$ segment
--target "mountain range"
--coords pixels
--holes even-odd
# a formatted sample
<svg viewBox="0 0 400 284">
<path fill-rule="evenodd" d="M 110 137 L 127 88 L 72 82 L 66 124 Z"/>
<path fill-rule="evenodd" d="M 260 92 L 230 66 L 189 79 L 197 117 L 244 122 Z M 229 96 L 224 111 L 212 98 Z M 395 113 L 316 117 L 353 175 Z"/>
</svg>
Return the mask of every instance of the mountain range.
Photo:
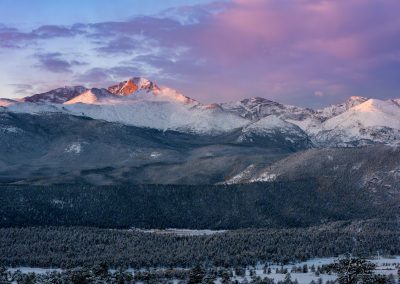
<svg viewBox="0 0 400 284">
<path fill-rule="evenodd" d="M 383 167 L 378 165 L 399 155 L 400 135 L 400 99 L 382 100 L 353 96 L 343 103 L 330 106 L 317 110 L 283 104 L 259 97 L 226 103 L 203 104 L 171 88 L 162 87 L 147 79 L 135 77 L 106 88 L 64 87 L 16 100 L 0 99 L 0 167 L 0 183 L 22 183 L 45 184 L 72 183 L 109 184 L 122 183 L 165 183 L 198 184 L 249 182 L 274 180 L 278 178 L 298 179 L 305 176 L 320 177 L 321 168 L 308 167 L 299 171 L 303 165 L 318 165 L 329 168 L 332 176 L 344 176 L 348 169 L 356 169 L 360 174 L 357 186 L 368 184 L 375 175 L 382 182 L 391 185 L 400 179 L 400 164 L 397 159 Z M 367 164 L 364 160 L 375 153 L 381 153 L 375 158 L 377 165 Z"/>
</svg>

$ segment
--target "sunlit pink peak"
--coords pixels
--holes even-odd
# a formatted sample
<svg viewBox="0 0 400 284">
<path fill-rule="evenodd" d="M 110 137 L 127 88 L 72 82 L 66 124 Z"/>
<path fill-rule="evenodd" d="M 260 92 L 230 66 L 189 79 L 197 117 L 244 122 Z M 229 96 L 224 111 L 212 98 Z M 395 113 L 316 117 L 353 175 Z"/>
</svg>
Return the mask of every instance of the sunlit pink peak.
<svg viewBox="0 0 400 284">
<path fill-rule="evenodd" d="M 108 88 L 108 91 L 116 95 L 123 96 L 127 96 L 131 95 L 137 91 L 140 90 L 152 91 L 158 89 L 158 86 L 151 81 L 142 77 L 134 77 L 119 83 Z"/>
<path fill-rule="evenodd" d="M 400 115 L 400 111 L 399 107 L 396 103 L 396 102 L 389 100 L 385 101 L 377 99 L 370 99 L 354 107 L 353 110 L 359 112 L 384 112 L 388 114 L 393 114 Z M 399 124 L 400 126 L 400 121 Z"/>
<path fill-rule="evenodd" d="M 197 101 L 185 96 L 176 90 L 166 87 L 160 87 L 153 82 L 145 78 L 141 77 L 133 77 L 125 81 L 119 83 L 108 88 L 108 91 L 113 94 L 119 96 L 136 96 L 141 97 L 145 91 L 145 94 L 149 93 L 148 99 L 151 99 L 152 94 L 154 99 L 171 101 L 178 102 L 184 104 L 197 104 Z"/>
</svg>

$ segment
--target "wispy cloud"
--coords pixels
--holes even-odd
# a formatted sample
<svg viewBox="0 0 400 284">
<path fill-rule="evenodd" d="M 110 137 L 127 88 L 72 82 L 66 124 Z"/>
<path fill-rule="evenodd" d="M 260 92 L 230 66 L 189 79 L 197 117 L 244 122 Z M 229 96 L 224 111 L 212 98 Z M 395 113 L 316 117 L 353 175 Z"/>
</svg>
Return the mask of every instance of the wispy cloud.
<svg viewBox="0 0 400 284">
<path fill-rule="evenodd" d="M 72 67 L 75 66 L 80 66 L 88 64 L 77 60 L 73 60 L 69 61 L 62 58 L 63 54 L 56 52 L 53 53 L 43 53 L 37 54 L 35 55 L 39 62 L 37 65 L 38 68 L 44 69 L 44 70 L 53 72 L 60 73 L 72 72 Z"/>
</svg>

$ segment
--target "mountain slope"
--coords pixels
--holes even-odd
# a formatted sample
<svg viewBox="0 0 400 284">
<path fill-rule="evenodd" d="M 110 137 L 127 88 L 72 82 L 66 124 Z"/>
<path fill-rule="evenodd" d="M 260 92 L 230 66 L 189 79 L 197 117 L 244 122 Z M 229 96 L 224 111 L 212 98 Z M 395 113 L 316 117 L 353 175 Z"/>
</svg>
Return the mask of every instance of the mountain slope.
<svg viewBox="0 0 400 284">
<path fill-rule="evenodd" d="M 373 144 L 382 144 L 397 145 L 400 140 L 400 106 L 399 99 L 383 101 L 354 96 L 342 103 L 316 110 L 277 103 L 267 99 L 256 97 L 235 102 L 215 104 L 203 104 L 182 94 L 178 91 L 167 87 L 161 87 L 149 80 L 141 77 L 134 77 L 105 89 L 87 89 L 83 87 L 66 87 L 28 97 L 20 101 L 4 100 L 0 101 L 0 106 L 12 112 L 19 113 L 41 114 L 49 112 L 70 114 L 129 125 L 160 130 L 170 130 L 201 135 L 217 135 L 241 132 L 240 142 L 251 141 L 267 145 L 271 140 L 280 141 L 287 146 L 303 148 L 306 144 L 316 147 L 354 147 Z M 281 124 L 271 128 L 271 122 L 279 120 Z"/>
<path fill-rule="evenodd" d="M 163 131 L 147 128 L 141 128 L 71 115 L 55 113 L 48 113 L 40 115 L 7 112 L 0 112 L 0 173 L 0 183 L 48 184 L 69 183 L 110 184 L 140 183 L 191 184 L 209 184 L 221 182 L 228 176 L 235 175 L 253 163 L 265 165 L 292 153 L 293 148 L 282 145 L 272 139 L 264 144 L 240 143 L 239 138 L 241 131 L 217 135 L 201 135 L 170 131 Z"/>
<path fill-rule="evenodd" d="M 246 99 L 236 102 L 225 103 L 219 104 L 223 110 L 228 111 L 226 112 L 234 113 L 248 119 L 253 120 L 257 120 L 270 115 L 274 115 L 286 119 L 303 120 L 313 115 L 313 110 L 294 106 L 286 105 L 281 104 L 270 100 L 258 97 Z"/>
<path fill-rule="evenodd" d="M 105 89 L 101 89 L 93 88 L 89 90 L 88 90 L 73 98 L 64 102 L 63 103 L 67 105 L 76 104 L 76 103 L 91 104 L 96 104 L 100 103 L 105 100 L 110 99 L 115 97 L 115 95 L 114 95 Z"/>
<path fill-rule="evenodd" d="M 239 141 L 244 142 L 256 143 L 262 145 L 266 145 L 265 137 L 270 140 L 272 139 L 281 144 L 287 147 L 295 149 L 302 149 L 309 148 L 313 145 L 309 139 L 307 134 L 297 126 L 285 121 L 274 115 L 269 115 L 245 127 L 243 127 L 241 131 L 242 133 L 239 138 Z"/>
<path fill-rule="evenodd" d="M 69 100 L 70 100 L 86 91 L 87 90 L 85 87 L 81 86 L 74 86 L 72 87 L 65 87 L 52 90 L 48 92 L 37 94 L 27 97 L 23 98 L 23 101 L 33 103 L 48 103 L 61 104 Z"/>
<path fill-rule="evenodd" d="M 139 90 L 145 90 L 149 92 L 154 90 L 158 88 L 159 87 L 152 82 L 144 78 L 138 77 L 134 77 L 132 78 L 131 78 L 126 81 L 121 82 L 115 85 L 109 87 L 108 90 L 111 93 L 116 94 L 114 95 L 125 96 L 131 95 L 134 93 Z"/>
<path fill-rule="evenodd" d="M 375 145 L 373 146 L 354 148 L 342 148 L 314 149 L 298 152 L 291 155 L 264 168 L 252 168 L 248 169 L 236 176 L 234 180 L 228 180 L 228 183 L 252 182 L 265 181 L 287 181 L 300 179 L 300 177 L 306 179 L 313 178 L 323 180 L 329 183 L 340 185 L 344 185 L 371 191 L 377 193 L 384 191 L 388 194 L 400 195 L 400 148 L 381 145 Z"/>
<path fill-rule="evenodd" d="M 316 111 L 315 113 L 317 117 L 324 121 L 331 118 L 339 115 L 343 113 L 351 108 L 363 103 L 367 101 L 368 99 L 369 98 L 358 96 L 352 96 L 347 100 L 343 103 L 331 105 L 322 109 Z"/>
<path fill-rule="evenodd" d="M 4 98 L 0 98 L 0 107 L 7 107 L 16 103 L 17 103 L 17 101 L 10 99 Z"/>
<path fill-rule="evenodd" d="M 400 107 L 392 101 L 383 101 L 374 99 L 370 99 L 355 106 L 342 113 L 323 122 L 320 130 L 315 137 L 318 142 L 323 144 L 344 146 L 349 145 L 360 145 L 378 143 L 388 143 L 395 144 L 400 142 Z"/>
</svg>

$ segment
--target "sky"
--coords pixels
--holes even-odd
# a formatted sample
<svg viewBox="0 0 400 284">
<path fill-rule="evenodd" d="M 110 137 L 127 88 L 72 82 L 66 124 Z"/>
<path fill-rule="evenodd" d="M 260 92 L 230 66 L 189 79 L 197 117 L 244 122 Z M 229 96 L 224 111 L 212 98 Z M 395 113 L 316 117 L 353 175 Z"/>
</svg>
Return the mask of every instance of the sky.
<svg viewBox="0 0 400 284">
<path fill-rule="evenodd" d="M 317 107 L 343 101 L 350 96 L 363 96 L 384 99 L 400 97 L 400 2 L 396 0 L 179 0 L 73 0 L 65 1 L 43 0 L 0 0 L 0 97 L 17 98 L 68 85 L 83 85 L 89 87 L 105 87 L 133 76 L 143 76 L 161 85 L 172 87 L 193 98 L 205 103 L 233 101 L 258 96 L 284 103 L 312 107 Z"/>
</svg>

